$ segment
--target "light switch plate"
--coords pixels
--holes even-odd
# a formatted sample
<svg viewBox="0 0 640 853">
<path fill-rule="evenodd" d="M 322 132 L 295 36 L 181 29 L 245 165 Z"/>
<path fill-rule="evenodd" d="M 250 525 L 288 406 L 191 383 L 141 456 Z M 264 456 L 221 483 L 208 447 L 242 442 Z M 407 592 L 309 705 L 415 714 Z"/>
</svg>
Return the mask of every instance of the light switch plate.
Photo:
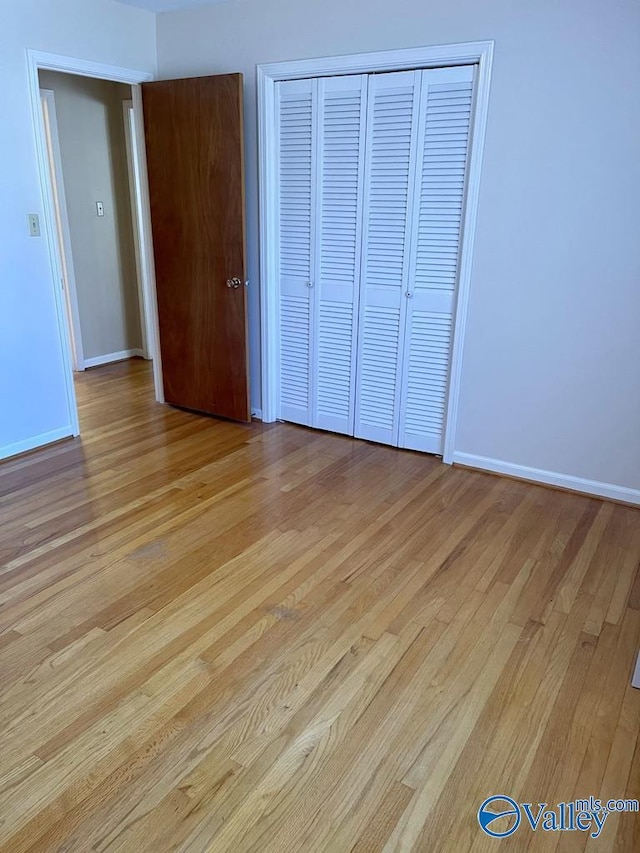
<svg viewBox="0 0 640 853">
<path fill-rule="evenodd" d="M 32 213 L 27 215 L 28 221 L 29 235 L 32 237 L 39 237 L 41 234 L 40 228 L 39 215 L 35 213 Z"/>
<path fill-rule="evenodd" d="M 97 200 L 96 204 L 97 216 L 99 217 L 103 217 L 104 215 L 104 206 L 102 202 Z"/>
</svg>

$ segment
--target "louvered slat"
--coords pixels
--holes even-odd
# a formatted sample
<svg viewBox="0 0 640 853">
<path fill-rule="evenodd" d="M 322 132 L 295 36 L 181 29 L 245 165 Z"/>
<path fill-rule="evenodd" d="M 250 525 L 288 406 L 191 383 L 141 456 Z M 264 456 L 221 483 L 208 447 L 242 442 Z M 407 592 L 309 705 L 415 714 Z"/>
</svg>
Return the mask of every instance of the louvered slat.
<svg viewBox="0 0 640 853">
<path fill-rule="evenodd" d="M 465 81 L 448 80 L 434 83 L 437 78 L 427 72 L 425 76 L 425 119 L 418 216 L 418 238 L 416 254 L 414 281 L 415 288 L 436 288 L 454 292 L 457 281 L 458 256 L 464 195 L 465 173 L 472 104 L 472 79 Z M 457 141 L 456 148 L 442 149 L 441 144 L 444 138 Z M 448 68 L 442 70 L 451 77 Z M 446 225 L 446 232 L 438 229 Z"/>
<path fill-rule="evenodd" d="M 313 324 L 313 309 L 308 284 L 311 278 L 313 262 L 313 233 L 315 217 L 314 162 L 314 94 L 316 85 L 312 80 L 302 81 L 289 81 L 278 84 L 279 134 L 279 213 L 280 321 L 280 417 L 298 423 L 310 425 L 312 389 L 310 336 Z"/>
<path fill-rule="evenodd" d="M 318 148 L 319 174 L 319 251 L 316 266 L 317 329 L 315 338 L 317 379 L 314 412 L 314 426 L 353 435 L 354 390 L 355 386 L 355 310 L 357 303 L 360 269 L 364 132 L 367 80 L 363 75 L 320 80 L 318 90 L 320 131 Z"/>
<path fill-rule="evenodd" d="M 351 385 L 352 363 L 353 315 L 352 306 L 346 303 L 321 303 L 319 314 L 318 369 L 317 400 L 318 426 L 324 428 L 324 423 L 334 423 L 334 427 L 334 431 L 349 432 L 352 392 Z M 345 429 L 335 429 L 336 420 L 343 424 Z"/>
<path fill-rule="evenodd" d="M 307 91 L 291 91 L 291 85 L 280 84 L 280 214 L 281 218 L 280 239 L 280 270 L 282 276 L 305 277 L 309 279 L 311 272 L 312 136 L 312 95 L 311 88 Z"/>
<path fill-rule="evenodd" d="M 399 383 L 405 311 L 404 296 L 408 275 L 408 218 L 411 214 L 413 185 L 415 179 L 418 100 L 420 72 L 399 72 L 377 75 L 369 81 L 364 220 L 363 224 L 364 260 L 362 275 L 355 433 L 358 437 L 393 444 L 398 443 Z"/>
<path fill-rule="evenodd" d="M 435 314 L 427 312 L 414 311 L 412 317 L 412 335 L 408 351 L 407 389 L 404 416 L 404 428 L 405 438 L 409 436 L 424 437 L 429 436 L 438 442 L 441 437 L 447 394 L 449 353 L 451 336 L 452 318 L 450 314 Z"/>
<path fill-rule="evenodd" d="M 399 309 L 367 307 L 364 312 L 363 337 L 359 368 L 359 428 L 361 436 L 375 439 L 381 432 L 392 435 L 395 423 L 395 398 L 397 359 L 399 345 L 400 313 Z"/>
<path fill-rule="evenodd" d="M 470 67 L 423 71 L 419 136 L 421 159 L 415 191 L 415 213 L 410 282 L 412 296 L 406 320 L 406 362 L 404 366 L 399 442 L 402 447 L 442 454 L 452 340 L 454 303 L 458 279 L 458 263 L 464 204 L 465 175 L 472 105 L 473 71 Z"/>
<path fill-rule="evenodd" d="M 309 387 L 309 299 L 302 299 L 291 296 L 283 296 L 281 300 L 280 313 L 281 368 L 281 401 L 283 417 L 293 419 L 308 407 Z"/>
</svg>

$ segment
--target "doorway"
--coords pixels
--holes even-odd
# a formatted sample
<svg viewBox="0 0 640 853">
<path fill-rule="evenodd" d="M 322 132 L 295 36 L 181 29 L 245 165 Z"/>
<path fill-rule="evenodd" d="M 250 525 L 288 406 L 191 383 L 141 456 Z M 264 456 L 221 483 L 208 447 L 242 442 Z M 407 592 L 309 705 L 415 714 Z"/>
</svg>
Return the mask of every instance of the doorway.
<svg viewBox="0 0 640 853">
<path fill-rule="evenodd" d="M 148 360 L 149 368 L 142 371 L 152 383 L 155 401 L 164 402 L 158 339 L 158 328 L 140 83 L 149 80 L 151 75 L 29 50 L 30 86 L 36 145 L 44 205 L 43 232 L 48 242 L 62 349 L 67 369 L 67 399 L 73 436 L 80 432 L 75 378 L 84 377 L 84 398 L 88 381 L 106 366 L 134 358 Z"/>
<path fill-rule="evenodd" d="M 79 435 L 78 409 L 73 377 L 73 297 L 65 308 L 65 265 L 61 257 L 65 242 L 57 237 L 55 193 L 52 184 L 40 90 L 40 73 L 46 70 L 129 84 L 132 105 L 124 104 L 125 132 L 129 131 L 129 173 L 139 170 L 139 181 L 130 191 L 132 220 L 137 223 L 137 274 L 141 281 L 137 314 L 145 316 L 146 344 L 153 363 L 155 397 L 158 402 L 166 402 L 201 413 L 246 422 L 250 420 L 248 370 L 246 249 L 244 206 L 244 174 L 242 74 L 232 74 L 153 82 L 148 75 L 28 50 L 33 119 L 44 206 L 44 223 L 49 249 L 60 339 L 65 366 L 70 434 Z M 183 389 L 203 388 L 211 393 L 211 401 L 177 393 L 169 379 L 178 375 Z M 83 209 L 100 218 L 107 213 L 102 201 L 93 192 Z M 135 354 L 135 346 L 109 353 L 110 359 Z M 35 237 L 38 223 L 35 215 L 29 225 Z M 75 299 L 82 326 L 82 299 Z M 155 258 L 151 238 L 151 218 L 154 223 Z M 162 325 L 162 350 L 158 331 Z"/>
<path fill-rule="evenodd" d="M 39 78 L 57 237 L 62 269 L 62 280 L 75 372 L 133 357 L 151 358 L 144 335 L 145 308 L 139 283 L 139 256 L 136 245 L 138 226 L 135 198 L 136 169 L 131 160 L 131 146 L 126 137 L 132 133 L 127 113 L 132 91 L 127 85 L 61 73 L 40 71 Z"/>
</svg>

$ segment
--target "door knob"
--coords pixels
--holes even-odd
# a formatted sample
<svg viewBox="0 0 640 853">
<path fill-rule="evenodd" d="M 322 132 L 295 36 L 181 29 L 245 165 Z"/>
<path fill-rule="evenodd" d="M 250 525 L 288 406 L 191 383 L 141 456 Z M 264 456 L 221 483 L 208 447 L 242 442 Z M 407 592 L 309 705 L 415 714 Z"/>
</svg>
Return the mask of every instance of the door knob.
<svg viewBox="0 0 640 853">
<path fill-rule="evenodd" d="M 235 277 L 226 280 L 226 287 L 236 289 L 242 286 L 242 279 Z"/>
</svg>

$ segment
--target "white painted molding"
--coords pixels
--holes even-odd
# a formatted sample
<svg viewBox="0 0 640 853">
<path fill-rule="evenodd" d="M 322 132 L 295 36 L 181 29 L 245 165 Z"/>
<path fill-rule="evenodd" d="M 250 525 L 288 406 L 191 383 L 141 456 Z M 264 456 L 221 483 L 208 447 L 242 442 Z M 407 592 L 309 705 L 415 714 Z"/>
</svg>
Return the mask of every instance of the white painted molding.
<svg viewBox="0 0 640 853">
<path fill-rule="evenodd" d="M 65 288 L 64 294 L 70 328 L 70 344 L 72 352 L 74 369 L 81 372 L 84 368 L 84 361 L 79 309 L 68 212 L 64 182 L 54 90 L 41 88 L 40 93 L 45 114 L 44 121 L 45 137 L 50 169 L 50 179 L 59 244 L 59 256 Z"/>
<path fill-rule="evenodd" d="M 446 419 L 443 460 L 450 464 L 453 460 L 457 425 L 460 379 L 469 296 L 474 238 L 488 107 L 494 42 L 484 41 L 266 64 L 257 66 L 259 173 L 259 205 L 261 333 L 261 380 L 263 422 L 272 422 L 278 418 L 279 337 L 278 318 L 278 182 L 276 118 L 276 82 L 292 79 L 471 64 L 477 65 L 474 121 L 468 171 L 462 247 Z"/>
<path fill-rule="evenodd" d="M 73 380 L 73 357 L 71 348 L 70 333 L 62 288 L 63 272 L 59 255 L 55 230 L 55 207 L 50 179 L 43 111 L 40 98 L 40 87 L 38 73 L 39 66 L 35 54 L 27 50 L 29 84 L 38 171 L 43 208 L 43 232 L 46 238 L 50 265 L 51 277 L 62 358 L 64 365 L 64 376 L 68 418 L 73 436 L 79 434 L 79 423 L 77 405 Z M 13 452 L 24 452 L 18 449 Z"/>
<path fill-rule="evenodd" d="M 124 360 L 134 357 L 139 357 L 144 358 L 144 353 L 142 349 L 138 349 L 136 348 L 107 354 L 100 356 L 89 358 L 85 358 L 84 363 L 84 368 L 90 368 Z"/>
<path fill-rule="evenodd" d="M 262 410 L 258 408 L 252 408 L 251 410 L 251 414 L 252 418 L 254 418 L 260 421 L 263 421 Z"/>
<path fill-rule="evenodd" d="M 513 477 L 520 479 L 566 489 L 597 497 L 620 501 L 631 504 L 640 505 L 640 490 L 633 489 L 623 486 L 585 479 L 555 472 L 533 468 L 478 455 L 459 452 L 454 452 L 452 463 Z"/>
<path fill-rule="evenodd" d="M 123 124 L 126 154 L 130 208 L 133 225 L 134 250 L 136 273 L 136 281 L 141 332 L 143 357 L 147 359 L 151 358 L 149 351 L 148 314 L 145 305 L 145 297 L 143 280 L 142 229 L 141 207 L 139 203 L 139 198 L 137 174 L 137 165 L 134 159 L 134 144 L 135 128 L 133 106 L 133 100 L 122 101 Z"/>
<path fill-rule="evenodd" d="M 277 416 L 277 408 L 279 377 L 279 326 L 277 313 L 278 293 L 278 261 L 277 152 L 275 100 L 276 71 L 271 74 L 262 66 L 257 66 L 258 102 L 259 224 L 260 316 L 261 350 L 261 404 L 264 422 L 273 422 Z"/>
<path fill-rule="evenodd" d="M 79 435 L 78 411 L 73 378 L 73 361 L 71 349 L 70 336 L 61 284 L 63 274 L 59 257 L 55 227 L 55 211 L 50 182 L 44 122 L 40 98 L 39 70 L 43 69 L 114 81 L 132 85 L 135 117 L 138 131 L 136 145 L 144 150 L 144 143 L 140 140 L 141 116 L 141 97 L 138 84 L 152 80 L 153 75 L 146 72 L 98 63 L 66 56 L 27 49 L 26 56 L 35 144 L 43 210 L 43 233 L 47 240 L 54 297 L 62 358 L 65 366 L 65 384 L 68 414 L 72 435 Z M 59 429 L 28 441 L 29 447 L 11 451 L 15 454 L 39 445 L 44 444 L 69 434 L 64 427 L 62 435 L 58 435 Z M 157 385 L 157 377 L 160 370 L 159 359 L 154 359 L 154 378 L 156 382 L 156 398 L 162 400 L 162 384 Z M 141 179 L 146 180 L 145 162 L 141 156 Z M 152 254 L 152 247 L 145 245 L 145 254 Z M 155 280 L 152 281 L 153 293 L 155 298 Z"/>
<path fill-rule="evenodd" d="M 153 247 L 148 175 L 144 129 L 144 121 L 142 91 L 140 85 L 134 85 L 132 89 L 133 117 L 132 129 L 133 133 L 133 150 L 134 160 L 137 171 L 137 200 L 140 207 L 142 283 L 147 331 L 147 345 L 153 368 L 155 395 L 156 402 L 165 403 L 160 341 L 154 254 Z"/>
<path fill-rule="evenodd" d="M 31 68 L 66 72 L 84 76 L 124 83 L 135 84 L 151 81 L 154 77 L 151 73 L 138 70 L 109 65 L 62 55 L 27 49 L 28 62 Z"/>
<path fill-rule="evenodd" d="M 75 434 L 71 423 L 66 426 L 53 431 L 38 435 L 28 439 L 9 445 L 0 448 L 0 459 L 4 459 L 33 450 L 42 446 L 62 439 L 71 437 Z"/>
<path fill-rule="evenodd" d="M 479 59 L 474 86 L 475 96 L 472 129 L 466 176 L 466 189 L 459 263 L 459 274 L 457 290 L 446 410 L 443 449 L 443 461 L 447 464 L 452 464 L 457 433 L 460 391 L 471 281 L 481 176 L 489 103 L 489 98 L 493 56 L 493 42 L 483 57 Z"/>
<path fill-rule="evenodd" d="M 285 80 L 312 77 L 417 69 L 451 65 L 474 64 L 493 51 L 494 41 L 480 41 L 374 52 L 279 62 L 258 65 L 258 80 L 263 77 L 275 80 Z"/>
</svg>

